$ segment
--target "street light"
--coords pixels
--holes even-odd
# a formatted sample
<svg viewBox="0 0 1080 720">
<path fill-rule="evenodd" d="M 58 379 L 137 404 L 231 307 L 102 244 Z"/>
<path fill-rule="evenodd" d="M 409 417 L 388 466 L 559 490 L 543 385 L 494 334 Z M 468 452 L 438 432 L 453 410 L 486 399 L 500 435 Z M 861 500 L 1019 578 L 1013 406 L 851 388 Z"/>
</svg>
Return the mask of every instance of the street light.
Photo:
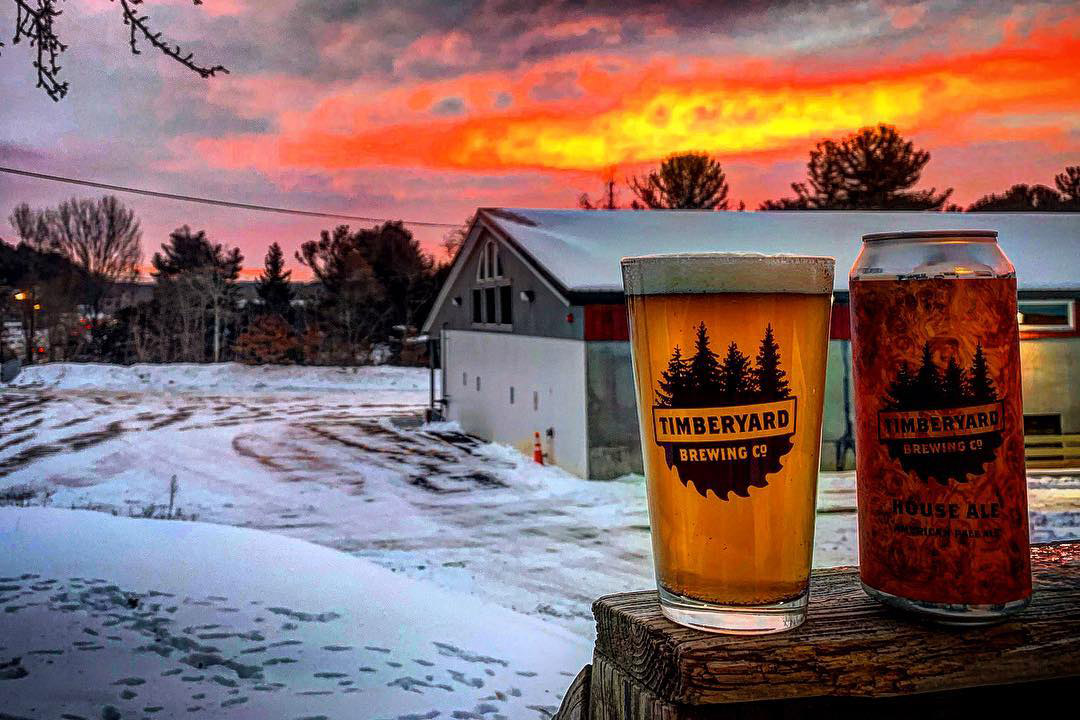
<svg viewBox="0 0 1080 720">
<path fill-rule="evenodd" d="M 14 294 L 14 299 L 17 301 L 21 301 L 25 300 L 27 296 L 25 292 L 19 291 Z"/>
</svg>

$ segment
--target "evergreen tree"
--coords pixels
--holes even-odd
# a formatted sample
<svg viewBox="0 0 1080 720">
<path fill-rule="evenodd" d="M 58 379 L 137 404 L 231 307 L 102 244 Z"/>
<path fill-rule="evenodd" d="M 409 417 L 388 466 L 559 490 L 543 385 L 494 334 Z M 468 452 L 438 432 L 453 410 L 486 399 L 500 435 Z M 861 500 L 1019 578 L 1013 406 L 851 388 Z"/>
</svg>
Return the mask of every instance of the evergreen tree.
<svg viewBox="0 0 1080 720">
<path fill-rule="evenodd" d="M 968 382 L 970 396 L 975 402 L 991 402 L 997 399 L 996 389 L 990 375 L 988 364 L 980 342 L 977 346 L 970 371 L 970 378 Z"/>
<path fill-rule="evenodd" d="M 750 400 L 754 389 L 752 381 L 753 371 L 748 357 L 739 351 L 736 343 L 733 341 L 729 344 L 727 353 L 719 369 L 720 379 L 720 403 L 725 405 L 738 404 Z"/>
<path fill-rule="evenodd" d="M 756 381 L 757 389 L 762 401 L 769 402 L 789 397 L 789 384 L 786 378 L 786 372 L 780 369 L 779 345 L 775 341 L 771 322 L 767 327 L 756 358 L 756 367 L 753 371 L 753 376 Z"/>
<path fill-rule="evenodd" d="M 720 382 L 720 366 L 717 356 L 709 346 L 709 339 L 705 325 L 703 321 L 698 327 L 695 343 L 695 353 L 689 363 L 688 392 L 693 401 L 690 406 L 707 407 L 717 401 Z"/>
<path fill-rule="evenodd" d="M 256 291 L 263 304 L 263 309 L 269 313 L 274 313 L 286 318 L 289 316 L 294 295 L 290 282 L 291 272 L 285 270 L 283 253 L 279 243 L 273 242 L 265 256 L 263 273 L 256 279 Z"/>
<path fill-rule="evenodd" d="M 950 358 L 942 379 L 943 399 L 944 403 L 958 405 L 969 401 L 967 373 L 964 368 L 954 358 Z"/>
<path fill-rule="evenodd" d="M 651 171 L 644 176 L 631 178 L 629 184 L 636 198 L 632 203 L 633 209 L 690 209 L 727 210 L 729 189 L 725 174 L 719 162 L 707 154 L 690 152 L 670 155 L 662 161 L 658 169 Z"/>
<path fill-rule="evenodd" d="M 900 364 L 896 377 L 890 385 L 887 392 L 891 401 L 891 405 L 896 408 L 905 408 L 910 407 L 913 399 L 915 379 L 911 373 L 908 363 L 905 361 Z"/>
<path fill-rule="evenodd" d="M 1080 166 L 1069 166 L 1061 173 L 1055 176 L 1055 185 L 1062 199 L 1062 205 L 1063 209 L 1074 211 L 1080 210 Z"/>
<path fill-rule="evenodd" d="M 930 153 L 917 148 L 889 125 L 880 124 L 875 127 L 865 128 L 838 141 L 824 140 L 811 149 L 806 182 L 791 184 L 797 197 L 765 202 L 758 208 L 762 210 L 941 210 L 953 190 L 949 189 L 940 194 L 933 188 L 926 190 L 911 189 L 919 182 L 922 170 L 930 160 Z"/>
<path fill-rule="evenodd" d="M 290 324 L 278 314 L 265 314 L 255 319 L 244 333 L 237 338 L 234 349 L 238 357 L 247 364 L 293 364 L 301 358 L 301 347 L 300 342 Z"/>
<path fill-rule="evenodd" d="M 659 385 L 660 389 L 657 393 L 657 405 L 661 407 L 682 407 L 690 400 L 689 385 L 690 379 L 688 362 L 682 357 L 680 347 L 676 344 L 666 370 L 662 371 Z"/>
<path fill-rule="evenodd" d="M 941 399 L 941 380 L 939 371 L 933 360 L 932 353 L 929 342 L 925 342 L 922 361 L 916 377 L 914 386 L 915 400 L 923 407 L 935 407 Z"/>
<path fill-rule="evenodd" d="M 990 194 L 982 197 L 967 207 L 967 212 L 1037 212 L 1060 211 L 1069 209 L 1064 205 L 1061 195 L 1053 189 L 1044 185 L 1015 184 L 1002 194 Z"/>
</svg>

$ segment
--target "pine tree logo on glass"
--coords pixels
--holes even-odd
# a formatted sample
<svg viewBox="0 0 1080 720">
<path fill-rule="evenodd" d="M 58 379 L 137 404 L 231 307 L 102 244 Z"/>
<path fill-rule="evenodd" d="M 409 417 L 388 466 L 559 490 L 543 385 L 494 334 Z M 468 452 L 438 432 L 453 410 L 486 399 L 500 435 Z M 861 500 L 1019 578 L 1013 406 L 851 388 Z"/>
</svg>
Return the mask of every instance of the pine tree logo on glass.
<svg viewBox="0 0 1080 720">
<path fill-rule="evenodd" d="M 702 322 L 697 328 L 693 355 L 685 359 L 681 347 L 675 346 L 666 369 L 661 373 L 653 413 L 655 440 L 664 450 L 668 468 L 674 467 L 684 486 L 692 481 L 697 492 L 705 498 L 711 489 L 717 498 L 728 500 L 729 493 L 749 498 L 749 487 L 767 487 L 767 476 L 782 470 L 782 460 L 792 449 L 796 423 L 796 399 L 791 393 L 771 324 L 766 327 L 754 362 L 731 341 L 722 359 L 711 348 L 707 328 Z"/>
<path fill-rule="evenodd" d="M 956 356 L 950 357 L 942 370 L 934 360 L 931 344 L 924 343 L 920 365 L 914 369 L 906 362 L 900 363 L 887 389 L 884 407 L 878 414 L 878 439 L 905 471 L 916 473 L 924 482 L 933 478 L 945 485 L 950 478 L 966 483 L 968 475 L 982 475 L 986 464 L 994 460 L 997 448 L 1001 446 L 1004 427 L 1004 401 L 998 396 L 981 343 L 977 345 L 969 369 L 959 363 Z"/>
</svg>

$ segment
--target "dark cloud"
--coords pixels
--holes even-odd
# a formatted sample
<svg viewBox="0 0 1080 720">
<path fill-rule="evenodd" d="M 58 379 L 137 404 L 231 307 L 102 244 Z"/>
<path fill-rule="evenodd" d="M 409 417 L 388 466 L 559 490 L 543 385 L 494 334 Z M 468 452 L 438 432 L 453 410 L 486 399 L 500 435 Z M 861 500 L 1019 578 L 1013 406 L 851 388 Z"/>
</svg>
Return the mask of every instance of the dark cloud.
<svg viewBox="0 0 1080 720">
<path fill-rule="evenodd" d="M 433 114 L 446 116 L 463 115 L 466 109 L 464 101 L 460 98 L 456 97 L 448 97 L 437 102 L 432 106 L 431 111 Z"/>
</svg>

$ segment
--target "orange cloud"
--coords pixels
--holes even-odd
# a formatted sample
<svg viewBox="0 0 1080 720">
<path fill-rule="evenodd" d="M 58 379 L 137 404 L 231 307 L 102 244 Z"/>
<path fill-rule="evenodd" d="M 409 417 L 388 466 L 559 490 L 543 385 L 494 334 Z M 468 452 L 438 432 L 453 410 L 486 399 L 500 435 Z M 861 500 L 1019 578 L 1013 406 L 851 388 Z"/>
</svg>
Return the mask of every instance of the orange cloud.
<svg viewBox="0 0 1080 720">
<path fill-rule="evenodd" d="M 1073 20 L 1019 39 L 1011 37 L 992 50 L 951 57 L 933 56 L 901 66 L 890 60 L 865 69 L 801 76 L 796 70 L 744 60 L 737 72 L 728 61 L 659 59 L 635 69 L 623 58 L 563 58 L 557 67 L 537 65 L 516 78 L 490 73 L 399 89 L 360 103 L 348 94 L 331 95 L 308 114 L 292 113 L 279 136 L 253 135 L 201 140 L 197 147 L 210 162 L 225 167 L 301 168 L 329 170 L 376 166 L 401 166 L 477 170 L 590 170 L 649 162 L 675 151 L 705 150 L 724 157 L 751 157 L 805 149 L 809 143 L 884 120 L 908 131 L 932 131 L 939 137 L 960 136 L 974 125 L 998 127 L 1002 136 L 1025 132 L 1014 123 L 1015 117 L 1045 113 L 1076 114 L 1080 107 L 1080 21 Z M 573 69 L 580 97 L 544 104 L 529 94 L 550 72 Z M 433 103 L 452 95 L 464 99 L 470 114 L 448 120 L 427 114 Z M 497 110 L 484 99 L 505 91 L 515 99 L 513 111 Z"/>
</svg>

